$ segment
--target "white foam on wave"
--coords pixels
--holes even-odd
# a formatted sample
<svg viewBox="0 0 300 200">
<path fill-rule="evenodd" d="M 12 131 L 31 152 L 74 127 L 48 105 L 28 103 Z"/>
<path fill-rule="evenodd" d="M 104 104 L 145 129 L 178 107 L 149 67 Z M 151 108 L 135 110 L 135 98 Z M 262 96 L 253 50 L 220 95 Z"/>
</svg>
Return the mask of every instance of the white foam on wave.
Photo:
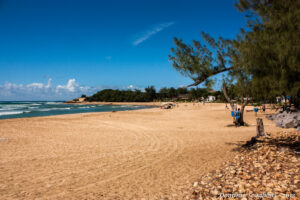
<svg viewBox="0 0 300 200">
<path fill-rule="evenodd" d="M 53 110 L 70 110 L 72 108 L 68 107 L 66 108 L 56 108 Z"/>
<path fill-rule="evenodd" d="M 45 111 L 49 111 L 60 110 L 69 110 L 72 108 L 68 107 L 66 108 L 45 108 L 37 110 L 35 111 L 43 111 L 41 112 Z"/>
<path fill-rule="evenodd" d="M 0 108 L 0 112 L 2 110 L 6 110 L 4 111 L 9 110 L 13 110 L 15 109 L 4 108 Z"/>
<path fill-rule="evenodd" d="M 26 108 L 26 106 L 22 107 L 20 106 L 16 107 L 10 106 L 2 106 L 4 107 L 0 108 L 0 111 L 4 111 L 19 110 L 23 110 L 21 109 Z"/>
<path fill-rule="evenodd" d="M 31 106 L 27 108 L 30 109 L 36 109 L 40 107 Z"/>
<path fill-rule="evenodd" d="M 39 109 L 35 111 L 43 111 L 41 112 L 45 111 L 49 111 L 53 109 Z"/>
<path fill-rule="evenodd" d="M 0 116 L 7 115 L 12 115 L 21 114 L 24 112 L 22 111 L 13 111 L 9 112 L 0 112 Z"/>
<path fill-rule="evenodd" d="M 135 106 L 129 105 L 122 105 L 119 107 L 126 108 L 134 107 Z"/>
<path fill-rule="evenodd" d="M 21 104 L 22 105 L 11 104 L 9 105 L 3 105 L 2 108 L 13 109 L 23 108 L 27 107 L 27 105 Z"/>
<path fill-rule="evenodd" d="M 80 107 L 77 107 L 81 109 L 90 108 L 89 106 L 84 106 Z"/>
<path fill-rule="evenodd" d="M 46 102 L 46 104 L 52 105 L 53 104 L 61 104 L 61 102 Z"/>
</svg>

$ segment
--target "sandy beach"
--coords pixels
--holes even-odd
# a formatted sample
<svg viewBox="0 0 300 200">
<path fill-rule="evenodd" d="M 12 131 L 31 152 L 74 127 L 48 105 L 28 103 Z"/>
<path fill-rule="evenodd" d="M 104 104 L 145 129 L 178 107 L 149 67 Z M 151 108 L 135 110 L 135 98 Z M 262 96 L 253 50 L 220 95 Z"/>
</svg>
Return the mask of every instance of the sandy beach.
<svg viewBox="0 0 300 200">
<path fill-rule="evenodd" d="M 200 175 L 218 168 L 225 161 L 232 159 L 236 153 L 233 149 L 239 144 L 244 142 L 256 134 L 254 112 L 245 112 L 245 120 L 250 126 L 237 128 L 226 126 L 232 123 L 229 110 L 225 110 L 225 104 L 216 104 L 196 105 L 183 103 L 174 109 L 166 110 L 154 108 L 132 111 L 93 113 L 76 114 L 45 117 L 0 120 L 0 199 L 7 199 L 162 199 L 167 196 L 173 199 L 181 199 L 189 192 L 189 188 Z M 276 130 L 274 123 L 264 118 L 266 132 Z M 260 112 L 257 116 L 263 116 Z"/>
</svg>

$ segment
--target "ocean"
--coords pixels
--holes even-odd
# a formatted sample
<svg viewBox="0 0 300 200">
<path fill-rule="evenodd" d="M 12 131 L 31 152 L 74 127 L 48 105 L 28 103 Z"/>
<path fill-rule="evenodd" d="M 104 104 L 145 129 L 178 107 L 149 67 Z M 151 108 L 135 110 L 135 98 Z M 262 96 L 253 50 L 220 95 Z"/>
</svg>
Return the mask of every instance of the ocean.
<svg viewBox="0 0 300 200">
<path fill-rule="evenodd" d="M 27 102 L 19 101 L 0 101 L 0 119 L 21 118 L 30 117 L 47 116 L 67 114 L 81 113 L 96 112 L 122 111 L 130 110 L 134 110 L 148 108 L 148 106 L 126 105 L 85 105 L 65 104 L 62 102 L 58 102 L 54 101 L 50 102 L 40 101 L 25 101 Z"/>
</svg>

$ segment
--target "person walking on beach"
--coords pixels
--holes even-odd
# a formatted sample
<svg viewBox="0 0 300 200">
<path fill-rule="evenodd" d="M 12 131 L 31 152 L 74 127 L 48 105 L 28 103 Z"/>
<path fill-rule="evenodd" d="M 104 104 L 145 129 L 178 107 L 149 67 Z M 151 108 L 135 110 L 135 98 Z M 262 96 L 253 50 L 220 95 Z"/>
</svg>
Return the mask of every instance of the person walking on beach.
<svg viewBox="0 0 300 200">
<path fill-rule="evenodd" d="M 262 109 L 263 112 L 265 112 L 266 106 L 265 108 L 265 104 L 263 104 Z"/>
<path fill-rule="evenodd" d="M 231 111 L 231 115 L 233 119 L 233 120 L 234 125 L 236 121 L 235 116 L 235 111 L 233 111 L 235 110 Z"/>
<path fill-rule="evenodd" d="M 235 125 L 236 123 L 236 126 L 240 126 L 240 120 L 241 114 L 240 109 L 239 107 L 235 114 L 236 121 Z"/>
</svg>

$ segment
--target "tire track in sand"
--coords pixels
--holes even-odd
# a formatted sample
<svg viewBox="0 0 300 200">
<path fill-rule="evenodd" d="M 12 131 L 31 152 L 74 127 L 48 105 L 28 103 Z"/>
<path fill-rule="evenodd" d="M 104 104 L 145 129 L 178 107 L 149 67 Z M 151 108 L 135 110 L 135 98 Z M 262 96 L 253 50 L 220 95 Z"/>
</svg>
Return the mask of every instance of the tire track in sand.
<svg viewBox="0 0 300 200">
<path fill-rule="evenodd" d="M 146 148 L 141 155 L 137 158 L 132 159 L 133 161 L 131 161 L 125 167 L 121 162 L 118 166 L 126 169 L 125 172 L 103 179 L 99 181 L 99 178 L 95 177 L 95 174 L 91 173 L 91 177 L 88 178 L 89 182 L 81 186 L 74 187 L 73 191 L 77 191 L 78 192 L 89 188 L 98 185 L 96 186 L 109 182 L 125 177 L 129 176 L 133 174 L 144 170 L 146 175 L 148 173 L 146 169 L 154 167 L 159 169 L 163 167 L 162 164 L 163 162 L 167 162 L 175 157 L 183 151 L 183 142 L 177 138 L 169 136 L 169 134 L 166 134 L 168 143 L 161 145 L 160 139 L 156 135 L 149 131 L 148 127 L 139 126 L 135 124 L 128 123 L 122 122 L 122 130 L 125 126 L 129 130 L 136 133 L 136 135 L 141 135 L 151 141 L 151 145 Z M 141 166 L 134 166 L 139 163 L 140 165 L 144 163 L 142 158 L 147 158 L 155 156 L 156 154 L 160 156 L 160 158 L 151 158 L 145 165 Z M 46 196 L 46 198 L 53 198 L 58 197 L 66 193 L 63 190 L 62 192 L 51 196 Z M 156 153 L 153 155 L 145 155 L 149 152 Z M 162 157 L 162 152 L 166 152 Z M 115 127 L 115 125 L 112 126 Z"/>
</svg>

